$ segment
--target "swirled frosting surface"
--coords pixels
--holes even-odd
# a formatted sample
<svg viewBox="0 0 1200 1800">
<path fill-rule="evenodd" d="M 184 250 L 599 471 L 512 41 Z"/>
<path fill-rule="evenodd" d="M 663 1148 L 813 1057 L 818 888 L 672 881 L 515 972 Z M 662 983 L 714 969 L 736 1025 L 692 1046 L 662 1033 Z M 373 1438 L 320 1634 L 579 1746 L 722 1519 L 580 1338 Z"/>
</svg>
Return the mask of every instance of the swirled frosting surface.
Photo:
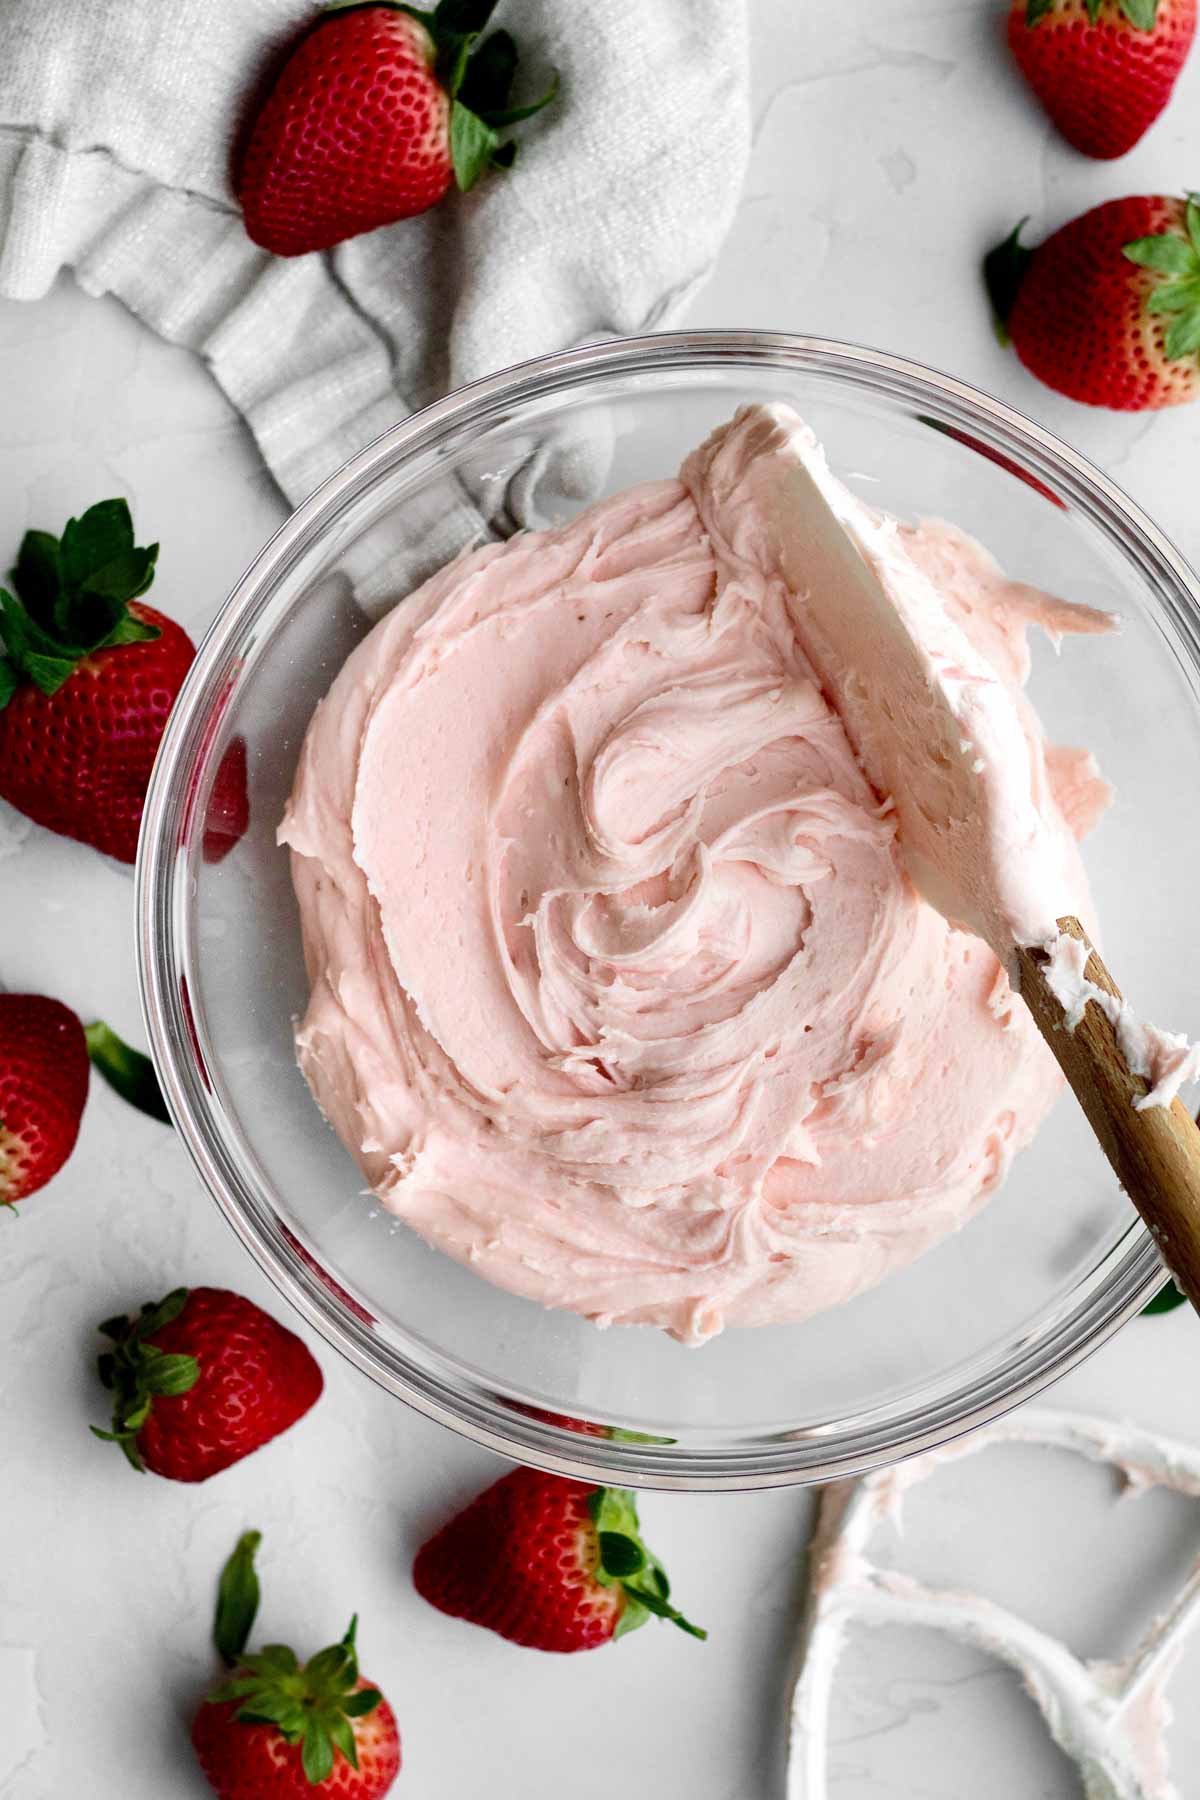
<svg viewBox="0 0 1200 1800">
<path fill-rule="evenodd" d="M 350 657 L 312 719 L 280 837 L 290 847 L 312 997 L 297 1034 L 299 1061 L 319 1103 L 385 1205 L 437 1246 L 509 1290 L 598 1320 L 654 1323 L 693 1343 L 729 1326 L 799 1319 L 862 1290 L 962 1223 L 996 1186 L 1058 1092 L 1059 1075 L 990 949 L 945 923 L 907 878 L 891 798 L 872 789 L 803 648 L 802 606 L 772 555 L 755 460 L 779 451 L 759 408 L 746 408 L 687 461 L 681 475 L 605 499 L 563 527 L 485 546 L 452 562 L 380 623 Z M 1011 695 L 1036 765 L 1038 818 L 1086 893 L 1075 844 L 1108 797 L 1088 752 L 1047 747 L 1023 695 L 1030 621 L 1062 631 L 1095 629 L 1095 616 L 1006 580 L 981 548 L 950 525 L 898 527 L 894 549 L 932 579 L 945 610 Z"/>
</svg>

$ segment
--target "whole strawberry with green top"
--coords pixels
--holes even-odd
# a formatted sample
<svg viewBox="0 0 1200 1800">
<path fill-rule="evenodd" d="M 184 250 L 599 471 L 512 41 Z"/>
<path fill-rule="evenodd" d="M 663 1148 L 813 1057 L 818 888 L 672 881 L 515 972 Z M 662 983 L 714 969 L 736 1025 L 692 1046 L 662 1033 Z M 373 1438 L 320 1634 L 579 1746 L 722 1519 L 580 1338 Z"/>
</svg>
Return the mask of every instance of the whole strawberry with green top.
<svg viewBox="0 0 1200 1800">
<path fill-rule="evenodd" d="M 146 786 L 167 716 L 195 653 L 189 637 L 176 623 L 138 599 L 151 586 L 159 546 L 137 547 L 127 502 L 115 499 L 100 502 L 66 525 L 61 538 L 37 529 L 26 532 L 12 576 L 12 592 L 0 589 L 0 794 L 36 822 L 128 862 L 134 861 Z"/>
<path fill-rule="evenodd" d="M 146 1303 L 134 1319 L 118 1315 L 99 1326 L 111 1343 L 98 1357 L 99 1378 L 113 1396 L 112 1429 L 91 1428 L 96 1437 L 118 1443 L 132 1467 L 186 1483 L 204 1480 L 247 1456 L 297 1422 L 322 1394 L 321 1368 L 301 1340 L 251 1301 L 226 1289 L 178 1288 L 157 1303 Z"/>
<path fill-rule="evenodd" d="M 1183 199 L 1152 194 L 1107 202 L 1074 219 L 1032 251 L 1020 243 L 1021 225 L 985 260 L 985 275 L 1004 340 L 1010 341 L 1024 364 L 1047 385 L 1080 402 L 1122 410 L 1156 409 L 1189 401 L 1200 395 L 1200 194 Z"/>
<path fill-rule="evenodd" d="M 521 1468 L 498 1480 L 420 1549 L 414 1565 L 414 1581 L 419 1593 L 441 1611 L 491 1630 L 519 1645 L 564 1654 L 593 1649 L 627 1634 L 654 1616 L 669 1620 L 697 1639 L 706 1636 L 671 1605 L 669 1582 L 661 1564 L 642 1542 L 634 1494 Z"/>
<path fill-rule="evenodd" d="M 1095 158 L 1110 159 L 1128 152 L 1166 107 L 1195 35 L 1198 0 L 1011 0 L 1008 29 L 1009 43 L 1019 67 L 1062 135 L 1079 150 Z"/>
<path fill-rule="evenodd" d="M 0 591 L 0 795 L 39 824 L 127 862 L 135 860 L 146 791 L 166 721 L 194 657 L 194 645 L 181 626 L 140 599 L 153 581 L 159 545 L 137 547 L 128 504 L 120 498 L 101 501 L 67 524 L 60 538 L 39 529 L 26 532 L 12 574 L 12 591 Z M 221 861 L 246 830 L 248 821 L 246 745 L 235 737 L 217 769 L 203 824 L 202 853 L 207 862 Z"/>
<path fill-rule="evenodd" d="M 511 107 L 508 102 L 517 66 L 517 46 L 505 30 L 482 37 L 497 0 L 442 0 L 432 11 L 390 0 L 368 5 L 339 0 L 323 13 L 294 48 L 251 122 L 236 180 L 247 232 L 256 244 L 287 257 L 330 248 L 347 238 L 428 210 L 456 183 L 465 192 L 490 168 L 509 168 L 516 157 L 516 144 L 501 137 L 505 128 L 536 113 L 553 98 L 554 89 L 530 105 Z"/>
<path fill-rule="evenodd" d="M 394 1714 L 381 1693 L 359 1674 L 355 1642 L 357 1619 L 352 1619 L 344 1638 L 301 1663 L 288 1647 L 272 1644 L 253 1654 L 244 1653 L 259 1603 L 259 1583 L 253 1565 L 261 1534 L 249 1531 L 241 1537 L 220 1578 L 214 1630 L 215 1645 L 231 1673 L 210 1692 L 193 1719 L 190 1736 L 204 1775 L 221 1800 L 320 1800 L 379 1800 L 391 1789 L 401 1765 L 400 1737 Z"/>
</svg>

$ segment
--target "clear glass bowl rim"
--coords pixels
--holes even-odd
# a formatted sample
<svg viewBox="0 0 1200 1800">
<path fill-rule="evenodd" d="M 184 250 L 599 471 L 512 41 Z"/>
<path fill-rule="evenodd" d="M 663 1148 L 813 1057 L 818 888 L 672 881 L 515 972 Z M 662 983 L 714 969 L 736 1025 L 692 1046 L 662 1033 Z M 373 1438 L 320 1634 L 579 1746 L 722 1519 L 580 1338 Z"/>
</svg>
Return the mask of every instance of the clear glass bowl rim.
<svg viewBox="0 0 1200 1800">
<path fill-rule="evenodd" d="M 1139 507 L 1085 458 L 1016 410 L 962 381 L 908 359 L 836 340 L 759 330 L 703 330 L 614 339 L 520 363 L 456 390 L 382 434 L 325 481 L 285 520 L 235 586 L 205 636 L 168 722 L 147 795 L 136 872 L 137 961 L 142 1004 L 152 1054 L 174 1123 L 206 1187 L 263 1271 L 301 1316 L 350 1362 L 426 1416 L 513 1460 L 593 1482 L 683 1491 L 747 1490 L 839 1480 L 940 1446 L 1030 1399 L 1101 1346 L 1158 1291 L 1165 1274 L 1149 1231 L 1136 1218 L 1094 1269 L 1085 1295 L 1032 1329 L 984 1373 L 926 1405 L 884 1408 L 841 1424 L 713 1450 L 586 1437 L 524 1415 L 485 1388 L 468 1391 L 434 1375 L 370 1332 L 326 1287 L 272 1222 L 270 1197 L 258 1195 L 228 1154 L 199 1066 L 179 990 L 188 910 L 181 852 L 193 826 L 190 772 L 206 751 L 213 713 L 235 672 L 237 653 L 294 557 L 316 544 L 350 502 L 452 429 L 548 393 L 639 372 L 753 367 L 846 377 L 853 389 L 917 405 L 936 419 L 968 433 L 976 450 L 994 449 L 1039 484 L 1051 483 L 1118 543 L 1128 561 L 1145 569 L 1200 669 L 1200 583 L 1183 558 Z"/>
</svg>

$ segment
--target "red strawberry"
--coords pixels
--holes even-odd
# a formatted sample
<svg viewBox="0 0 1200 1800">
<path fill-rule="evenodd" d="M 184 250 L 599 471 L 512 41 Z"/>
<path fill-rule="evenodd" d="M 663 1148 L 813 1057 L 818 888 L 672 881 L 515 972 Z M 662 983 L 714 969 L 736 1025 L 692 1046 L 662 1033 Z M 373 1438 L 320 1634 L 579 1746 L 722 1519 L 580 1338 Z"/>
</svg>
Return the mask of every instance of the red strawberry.
<svg viewBox="0 0 1200 1800">
<path fill-rule="evenodd" d="M 128 862 L 134 861 L 146 787 L 168 714 L 195 654 L 183 628 L 137 599 L 152 583 L 158 547 L 137 548 L 125 500 L 102 501 L 66 525 L 61 540 L 39 530 L 26 533 L 12 577 L 16 596 L 0 589 L 0 627 L 5 653 L 0 656 L 0 794 L 40 824 Z"/>
<path fill-rule="evenodd" d="M 593 1649 L 640 1626 L 652 1614 L 670 1620 L 695 1637 L 705 1637 L 669 1604 L 669 1585 L 662 1567 L 641 1541 L 634 1495 L 520 1467 L 494 1484 L 420 1549 L 414 1567 L 414 1584 L 425 1599 L 444 1612 L 492 1630 L 516 1644 L 549 1651 L 572 1652 Z"/>
<path fill-rule="evenodd" d="M 56 1000 L 40 995 L 0 994 L 0 1204 L 11 1205 L 45 1185 L 68 1159 L 76 1141 L 89 1083 L 88 1051 L 83 1028 L 73 1012 Z"/>
<path fill-rule="evenodd" d="M 99 1328 L 114 1344 L 98 1358 L 101 1380 L 114 1394 L 112 1432 L 93 1431 L 98 1437 L 119 1443 L 133 1467 L 189 1483 L 203 1480 L 254 1452 L 306 1414 L 324 1387 L 320 1368 L 299 1338 L 246 1299 L 223 1289 L 177 1289 L 156 1305 L 146 1304 L 134 1322 L 121 1316 L 105 1321 Z"/>
<path fill-rule="evenodd" d="M 1166 106 L 1192 44 L 1197 22 L 1197 0 L 1011 0 L 1008 41 L 1023 73 L 1062 135 L 1084 154 L 1105 159 L 1121 156 L 1133 147 Z"/>
<path fill-rule="evenodd" d="M 88 1091 L 90 1059 L 107 1082 L 131 1104 L 161 1121 L 170 1122 L 151 1062 L 146 1056 L 128 1046 L 101 1021 L 84 1027 L 73 1012 L 56 1000 L 38 995 L 0 994 L 0 1205 L 11 1205 L 45 1185 L 67 1160 L 75 1144 Z"/>
<path fill-rule="evenodd" d="M 1021 226 L 985 260 L 985 271 L 996 312 L 1023 363 L 1046 384 L 1078 401 L 1123 410 L 1154 409 L 1193 400 L 1200 385 L 1200 195 L 1187 200 L 1158 196 L 1131 197 L 1102 204 L 1068 223 L 1032 252 L 1019 243 Z"/>
<path fill-rule="evenodd" d="M 259 1592 L 253 1561 L 261 1534 L 249 1531 L 240 1540 L 220 1579 L 214 1636 L 218 1649 L 233 1672 L 200 1704 L 190 1733 L 202 1770 L 221 1800 L 298 1800 L 316 1787 L 331 1800 L 379 1800 L 392 1786 L 401 1765 L 400 1737 L 393 1712 L 381 1693 L 358 1675 L 354 1618 L 344 1638 L 300 1665 L 292 1650 L 276 1645 L 252 1655 L 242 1654 L 257 1612 Z"/>
<path fill-rule="evenodd" d="M 477 44 L 497 0 L 442 0 L 433 12 L 386 1 L 380 4 L 331 9 L 298 41 L 251 124 L 236 184 L 248 234 L 261 247 L 287 256 L 325 249 L 356 235 L 425 211 L 441 200 L 454 179 L 466 191 L 492 166 L 511 167 L 517 146 L 500 138 L 502 128 L 530 116 L 553 97 L 553 91 L 530 106 L 511 108 L 506 104 L 518 61 L 515 43 L 503 30 Z"/>
</svg>

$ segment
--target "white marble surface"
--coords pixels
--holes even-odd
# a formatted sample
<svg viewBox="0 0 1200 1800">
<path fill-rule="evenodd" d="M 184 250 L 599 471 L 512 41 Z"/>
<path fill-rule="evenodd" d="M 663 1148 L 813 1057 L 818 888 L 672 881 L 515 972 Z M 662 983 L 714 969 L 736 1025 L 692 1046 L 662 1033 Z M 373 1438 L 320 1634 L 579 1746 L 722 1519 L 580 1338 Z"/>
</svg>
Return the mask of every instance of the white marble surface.
<svg viewBox="0 0 1200 1800">
<path fill-rule="evenodd" d="M 90 1372 L 93 1321 L 180 1281 L 226 1283 L 279 1307 L 199 1187 L 175 1138 L 94 1084 L 78 1149 L 66 1171 L 1 1234 L 0 1383 L 0 1790 L 3 1800 L 197 1800 L 207 1789 L 191 1767 L 182 1723 L 209 1670 L 206 1642 L 213 1575 L 238 1530 L 264 1530 L 265 1628 L 311 1649 L 361 1609 L 364 1665 L 392 1697 L 404 1731 L 407 1769 L 396 1791 L 435 1800 L 481 1795 L 777 1800 L 782 1791 L 782 1705 L 811 1508 L 806 1496 L 646 1497 L 642 1515 L 690 1610 L 712 1629 L 707 1647 L 651 1626 L 615 1651 L 578 1659 L 540 1658 L 440 1618 L 414 1596 L 407 1575 L 413 1549 L 430 1526 L 499 1470 L 494 1460 L 406 1411 L 319 1346 L 328 1395 L 302 1429 L 198 1491 L 134 1477 L 85 1431 L 102 1409 Z M 1152 138 L 1118 166 L 1091 165 L 1060 146 L 1027 100 L 1000 47 L 1000 0 L 753 0 L 757 136 L 744 204 L 719 268 L 692 311 L 694 323 L 774 326 L 855 338 L 930 361 L 991 389 L 1074 441 L 1137 495 L 1194 560 L 1200 553 L 1195 497 L 1200 408 L 1132 420 L 1080 410 L 1040 389 L 994 343 L 977 281 L 978 255 L 1023 211 L 1048 228 L 1100 197 L 1200 182 L 1200 53 Z M 198 364 L 154 341 L 115 306 L 85 300 L 65 281 L 42 304 L 0 308 L 0 549 L 109 491 L 128 494 L 140 526 L 164 543 L 155 598 L 198 633 L 283 510 L 243 431 Z M 982 1582 L 1095 1654 L 1117 1648 L 1197 1544 L 1196 1519 L 1186 1505 L 1150 1497 L 1113 1512 L 1103 1479 L 1013 1452 L 922 1498 L 904 1553 L 921 1573 Z M 836 1719 L 834 1800 L 1066 1800 L 1080 1789 L 1000 1672 L 922 1640 L 854 1646 Z M 21 827 L 0 819 L 1 982 L 50 991 L 139 1041 L 128 876 L 77 846 Z M 1137 1323 L 1059 1389 L 1058 1399 L 1196 1439 L 1200 1433 L 1196 1322 L 1183 1313 Z M 1200 1725 L 1186 1703 L 1172 1737 L 1182 1793 L 1200 1788 Z M 1194 1695 L 1200 1664 L 1194 1656 L 1177 1678 Z"/>
</svg>

